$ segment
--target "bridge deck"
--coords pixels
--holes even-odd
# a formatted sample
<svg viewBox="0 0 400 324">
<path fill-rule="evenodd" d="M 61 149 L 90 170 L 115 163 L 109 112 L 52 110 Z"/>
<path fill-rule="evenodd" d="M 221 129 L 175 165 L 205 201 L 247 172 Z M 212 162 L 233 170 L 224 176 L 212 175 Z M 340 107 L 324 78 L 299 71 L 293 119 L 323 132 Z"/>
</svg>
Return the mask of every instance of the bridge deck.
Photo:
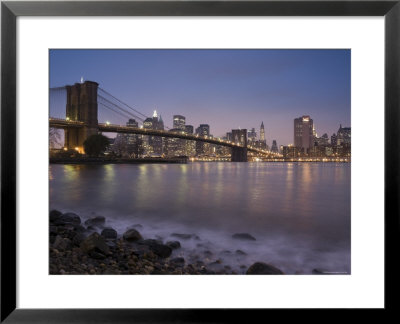
<svg viewBox="0 0 400 324">
<path fill-rule="evenodd" d="M 178 138 L 186 140 L 190 140 L 208 143 L 218 145 L 234 148 L 247 148 L 247 151 L 257 153 L 280 157 L 282 155 L 250 146 L 245 146 L 218 138 L 213 138 L 206 136 L 201 136 L 197 134 L 191 134 L 159 130 L 140 128 L 110 124 L 99 123 L 98 128 L 100 132 L 122 133 L 127 134 L 134 134 L 165 137 L 170 138 Z M 62 119 L 50 118 L 49 123 L 50 127 L 57 128 L 77 128 L 86 126 L 83 122 L 75 121 L 70 121 Z"/>
</svg>

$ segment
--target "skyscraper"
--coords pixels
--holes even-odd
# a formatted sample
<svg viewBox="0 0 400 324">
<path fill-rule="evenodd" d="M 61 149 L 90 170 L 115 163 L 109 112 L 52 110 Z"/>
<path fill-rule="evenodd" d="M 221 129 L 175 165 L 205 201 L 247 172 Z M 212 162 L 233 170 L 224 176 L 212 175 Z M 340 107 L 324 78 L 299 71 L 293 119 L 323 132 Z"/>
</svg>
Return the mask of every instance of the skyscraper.
<svg viewBox="0 0 400 324">
<path fill-rule="evenodd" d="M 273 140 L 271 148 L 271 152 L 278 153 L 279 153 L 279 151 L 276 140 Z"/>
<path fill-rule="evenodd" d="M 300 149 L 305 153 L 313 146 L 313 120 L 308 116 L 304 116 L 294 119 L 294 146 Z"/>
<path fill-rule="evenodd" d="M 181 115 L 174 115 L 173 118 L 173 128 L 176 129 L 180 129 L 185 130 L 185 117 Z"/>
<path fill-rule="evenodd" d="M 185 130 L 187 134 L 193 134 L 194 132 L 194 127 L 191 125 L 185 125 Z"/>
<path fill-rule="evenodd" d="M 195 148 L 196 142 L 194 141 L 185 140 L 185 150 L 186 156 L 194 156 L 195 154 Z M 191 125 L 185 125 L 185 132 L 188 134 L 193 134 L 194 132 L 194 127 Z"/>
<path fill-rule="evenodd" d="M 209 153 L 208 150 L 210 145 L 207 143 L 196 141 L 196 155 L 200 155 Z M 199 124 L 201 125 L 197 128 L 196 129 L 196 134 L 198 134 L 200 136 L 209 136 L 210 134 L 210 126 L 207 124 Z"/>
<path fill-rule="evenodd" d="M 337 144 L 337 137 L 335 133 L 331 136 L 331 144 L 332 146 L 336 146 Z"/>
<path fill-rule="evenodd" d="M 342 127 L 341 123 L 340 126 L 340 127 L 337 133 L 337 145 L 347 145 L 351 144 L 351 128 L 349 127 Z"/>
<path fill-rule="evenodd" d="M 234 129 L 236 130 L 232 130 L 232 135 L 233 139 L 232 139 L 234 143 L 239 144 L 245 147 L 247 146 L 247 130 L 245 129 Z"/>
<path fill-rule="evenodd" d="M 248 140 L 249 144 L 253 145 L 256 142 L 257 138 L 257 134 L 255 130 L 255 128 L 253 128 L 249 131 L 248 132 Z"/>
<path fill-rule="evenodd" d="M 162 153 L 162 144 L 163 140 L 162 137 L 156 136 L 143 136 L 143 143 L 146 155 L 153 155 L 151 154 L 161 155 Z M 146 118 L 144 122 L 143 123 L 143 128 L 148 129 L 163 130 L 164 126 L 162 118 L 158 118 L 158 115 L 156 110 L 155 109 L 152 118 Z"/>
<path fill-rule="evenodd" d="M 260 148 L 265 149 L 267 147 L 266 143 L 265 130 L 263 122 L 262 121 L 260 128 Z"/>
</svg>

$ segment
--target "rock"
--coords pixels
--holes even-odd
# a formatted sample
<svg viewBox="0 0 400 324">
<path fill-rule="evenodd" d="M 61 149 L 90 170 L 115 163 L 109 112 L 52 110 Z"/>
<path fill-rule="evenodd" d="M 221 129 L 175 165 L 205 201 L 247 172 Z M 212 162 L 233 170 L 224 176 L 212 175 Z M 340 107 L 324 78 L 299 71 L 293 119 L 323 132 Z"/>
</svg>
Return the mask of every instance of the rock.
<svg viewBox="0 0 400 324">
<path fill-rule="evenodd" d="M 131 230 L 126 231 L 123 235 L 124 240 L 131 242 L 136 242 L 134 241 L 142 240 L 143 239 L 141 235 L 138 231 L 134 229 L 129 229 Z"/>
<path fill-rule="evenodd" d="M 56 235 L 58 234 L 58 230 L 57 226 L 50 226 L 49 229 L 49 234 L 52 235 Z"/>
<path fill-rule="evenodd" d="M 236 250 L 235 254 L 236 253 L 238 255 L 247 255 L 244 251 L 240 250 Z"/>
<path fill-rule="evenodd" d="M 181 245 L 179 241 L 170 241 L 165 244 L 170 247 L 170 248 L 174 250 L 175 249 L 177 249 L 181 247 Z"/>
<path fill-rule="evenodd" d="M 85 239 L 86 238 L 84 234 L 82 233 L 77 233 L 72 240 L 72 243 L 77 246 L 81 246 L 80 245 Z"/>
<path fill-rule="evenodd" d="M 256 262 L 248 268 L 246 274 L 266 274 L 270 275 L 285 274 L 279 269 L 274 267 L 274 266 L 261 262 Z"/>
<path fill-rule="evenodd" d="M 316 268 L 312 270 L 312 274 L 320 274 L 318 275 L 326 274 L 330 274 L 328 270 L 322 269 L 318 269 Z"/>
<path fill-rule="evenodd" d="M 60 211 L 56 210 L 51 210 L 49 214 L 50 222 L 53 222 L 57 220 L 61 217 L 62 213 Z"/>
<path fill-rule="evenodd" d="M 90 251 L 92 252 L 89 252 L 90 257 L 92 257 L 94 259 L 102 260 L 106 258 L 107 257 L 103 254 L 95 251 Z"/>
<path fill-rule="evenodd" d="M 107 227 L 109 228 L 104 228 L 101 233 L 101 237 L 102 236 L 107 239 L 115 239 L 117 238 L 117 234 L 116 230 L 113 229 L 113 228 Z"/>
<path fill-rule="evenodd" d="M 61 236 L 57 235 L 53 244 L 53 248 L 56 249 L 60 251 L 70 250 L 72 248 L 72 244 L 70 239 L 66 238 L 62 238 Z"/>
<path fill-rule="evenodd" d="M 185 263 L 185 262 L 184 258 L 180 257 L 176 257 L 178 258 L 174 258 L 170 260 L 170 264 L 174 265 L 175 266 L 183 267 Z"/>
<path fill-rule="evenodd" d="M 98 216 L 91 218 L 87 220 L 86 220 L 84 224 L 87 226 L 100 226 L 104 225 L 105 221 L 105 217 L 103 216 Z"/>
<path fill-rule="evenodd" d="M 247 233 L 237 233 L 232 235 L 232 238 L 236 239 L 247 240 L 251 240 L 255 241 L 256 239 L 251 235 Z"/>
<path fill-rule="evenodd" d="M 78 233 L 82 233 L 86 232 L 86 228 L 84 226 L 80 225 L 76 225 L 75 227 L 74 225 L 74 230 Z"/>
<path fill-rule="evenodd" d="M 151 251 L 161 258 L 165 258 L 169 257 L 172 253 L 172 249 L 166 245 L 160 244 L 157 244 L 150 246 Z"/>
<path fill-rule="evenodd" d="M 139 244 L 148 246 L 150 250 L 151 251 L 159 257 L 164 258 L 165 258 L 169 257 L 172 253 L 172 248 L 166 245 L 162 244 L 162 242 L 158 240 L 150 239 L 146 239 L 148 240 L 143 240 L 138 242 Z"/>
<path fill-rule="evenodd" d="M 145 239 L 147 240 L 142 240 L 137 242 L 138 244 L 150 246 L 157 244 L 163 244 L 163 242 L 159 240 L 151 239 Z"/>
<path fill-rule="evenodd" d="M 109 252 L 109 248 L 107 244 L 106 243 L 105 238 L 100 235 L 97 233 L 93 233 L 84 240 L 80 245 L 81 250 L 86 253 L 88 254 L 91 252 L 96 252 L 104 254 L 108 254 Z"/>
<path fill-rule="evenodd" d="M 107 239 L 106 244 L 113 250 L 115 250 L 117 248 L 117 244 L 114 242 L 116 241 L 108 240 Z"/>
<path fill-rule="evenodd" d="M 57 225 L 79 225 L 81 224 L 81 220 L 79 216 L 74 213 L 64 213 L 53 221 L 54 224 Z"/>
</svg>

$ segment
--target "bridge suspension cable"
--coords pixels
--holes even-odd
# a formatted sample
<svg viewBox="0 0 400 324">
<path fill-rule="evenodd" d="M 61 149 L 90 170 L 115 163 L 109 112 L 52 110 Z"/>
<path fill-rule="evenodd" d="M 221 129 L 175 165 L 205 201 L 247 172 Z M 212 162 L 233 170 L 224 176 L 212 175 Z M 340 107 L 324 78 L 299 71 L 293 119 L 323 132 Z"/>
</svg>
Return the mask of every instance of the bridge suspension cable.
<svg viewBox="0 0 400 324">
<path fill-rule="evenodd" d="M 124 108 L 108 99 L 102 95 L 98 93 L 98 98 L 105 101 L 109 104 L 110 104 L 119 110 L 125 112 L 123 113 L 128 114 L 138 120 L 142 122 L 149 117 L 127 104 L 121 100 L 117 98 L 105 90 L 99 87 L 98 89 L 101 93 L 106 95 L 110 97 L 116 101 L 124 106 Z M 166 126 L 164 126 L 165 129 L 170 130 L 170 128 Z M 129 110 L 136 112 L 134 113 L 129 111 L 126 109 L 131 109 Z M 144 117 L 141 117 L 136 114 L 138 114 Z M 101 105 L 105 106 L 102 102 Z M 112 108 L 108 107 L 106 107 L 110 109 Z"/>
<path fill-rule="evenodd" d="M 99 87 L 98 89 L 103 92 L 107 95 L 111 97 L 128 108 L 134 111 L 140 115 L 145 119 L 149 117 L 145 115 L 139 111 L 132 107 L 127 104 L 114 96 L 102 88 Z"/>
<path fill-rule="evenodd" d="M 123 108 L 116 104 L 104 97 L 99 94 L 98 93 L 98 98 L 100 101 L 100 103 L 98 99 L 98 102 L 98 103 L 103 104 L 101 105 L 106 106 L 105 104 L 101 102 L 101 100 L 105 101 L 108 104 L 113 106 L 120 111 L 124 112 L 127 115 L 132 116 L 128 118 L 128 119 L 133 117 L 137 119 L 138 119 L 143 122 L 144 120 L 143 118 L 139 117 L 131 112 Z M 109 108 L 111 107 L 106 107 Z"/>
<path fill-rule="evenodd" d="M 101 105 L 106 108 L 114 112 L 127 119 L 129 119 L 132 117 L 130 116 L 129 116 L 117 110 L 116 110 L 101 102 L 98 102 L 99 105 Z"/>
</svg>

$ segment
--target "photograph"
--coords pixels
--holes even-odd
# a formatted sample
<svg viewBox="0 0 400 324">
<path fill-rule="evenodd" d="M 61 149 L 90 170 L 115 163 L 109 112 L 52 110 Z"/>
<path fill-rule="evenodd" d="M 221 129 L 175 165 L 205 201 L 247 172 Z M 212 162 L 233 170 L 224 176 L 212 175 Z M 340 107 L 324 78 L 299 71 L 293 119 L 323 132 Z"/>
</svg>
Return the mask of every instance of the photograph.
<svg viewBox="0 0 400 324">
<path fill-rule="evenodd" d="M 351 49 L 99 49 L 67 49 L 49 48 L 49 163 L 48 168 L 49 194 L 49 275 L 351 275 Z"/>
</svg>

